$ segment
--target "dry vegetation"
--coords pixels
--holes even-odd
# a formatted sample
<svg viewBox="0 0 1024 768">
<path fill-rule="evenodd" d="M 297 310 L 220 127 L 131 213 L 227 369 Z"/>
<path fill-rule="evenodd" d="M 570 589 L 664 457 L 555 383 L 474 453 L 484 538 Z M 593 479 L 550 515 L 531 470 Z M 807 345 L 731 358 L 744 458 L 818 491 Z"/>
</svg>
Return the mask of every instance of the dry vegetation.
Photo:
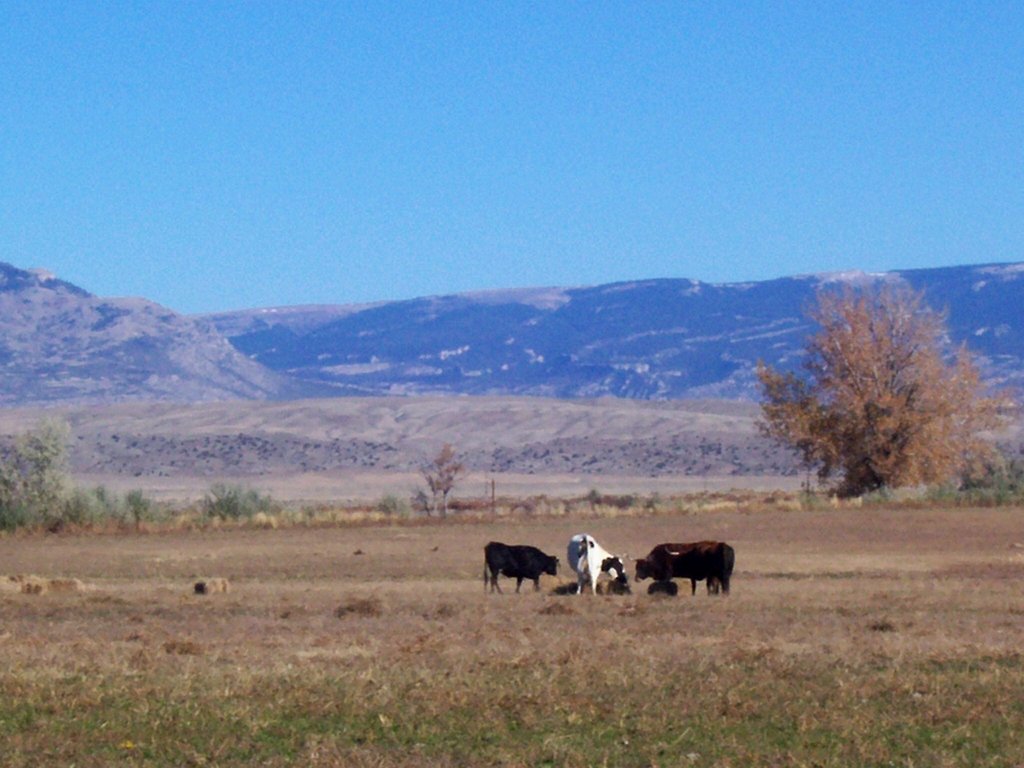
<svg viewBox="0 0 1024 768">
<path fill-rule="evenodd" d="M 0 538 L 0 570 L 57 580 L 79 579 L 80 589 L 36 594 L 0 588 L 0 764 L 7 766 L 255 766 L 690 766 L 1015 766 L 1024 763 L 1024 601 L 1024 515 L 1020 508 L 946 509 L 739 510 L 733 507 L 648 516 L 542 517 L 309 528 L 207 530 L 97 535 L 17 535 Z M 543 593 L 485 595 L 482 584 L 482 546 L 490 539 L 534 544 L 563 558 L 567 539 L 585 529 L 613 551 L 642 556 L 657 541 L 719 537 L 735 545 L 738 560 L 731 597 L 653 597 L 551 596 L 558 579 L 545 578 Z M 193 585 L 213 572 L 230 581 L 229 592 L 196 596 Z"/>
<path fill-rule="evenodd" d="M 478 398 L 341 398 L 274 403 L 242 401 L 197 404 L 131 403 L 104 406 L 0 410 L 0 446 L 51 417 L 65 418 L 71 427 L 70 468 L 79 485 L 103 485 L 120 492 L 139 487 L 160 500 L 195 499 L 213 481 L 245 482 L 285 500 L 373 499 L 392 492 L 407 496 L 423 485 L 420 469 L 446 443 L 453 445 L 469 473 L 455 495 L 482 494 L 485 481 L 496 478 L 500 493 L 584 493 L 596 484 L 604 491 L 658 490 L 664 493 L 725 487 L 798 487 L 795 456 L 759 436 L 754 426 L 758 411 L 755 404 L 720 401 L 641 402 L 628 400 L 568 401 L 539 398 L 486 397 Z"/>
</svg>

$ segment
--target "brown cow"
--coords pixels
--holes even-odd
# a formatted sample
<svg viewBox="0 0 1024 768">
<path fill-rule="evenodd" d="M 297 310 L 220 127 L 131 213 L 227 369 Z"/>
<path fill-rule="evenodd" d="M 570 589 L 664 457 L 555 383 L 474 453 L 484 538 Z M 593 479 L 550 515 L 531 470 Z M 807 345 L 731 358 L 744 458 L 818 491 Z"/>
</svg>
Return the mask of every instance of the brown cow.
<svg viewBox="0 0 1024 768">
<path fill-rule="evenodd" d="M 735 554 L 732 547 L 724 542 L 702 541 L 693 543 L 665 543 L 655 546 L 647 556 L 636 561 L 636 581 L 652 578 L 658 581 L 668 581 L 674 578 L 690 579 L 691 583 L 691 595 L 695 594 L 697 580 L 707 580 L 707 594 L 729 593 L 730 580 L 734 565 Z"/>
</svg>

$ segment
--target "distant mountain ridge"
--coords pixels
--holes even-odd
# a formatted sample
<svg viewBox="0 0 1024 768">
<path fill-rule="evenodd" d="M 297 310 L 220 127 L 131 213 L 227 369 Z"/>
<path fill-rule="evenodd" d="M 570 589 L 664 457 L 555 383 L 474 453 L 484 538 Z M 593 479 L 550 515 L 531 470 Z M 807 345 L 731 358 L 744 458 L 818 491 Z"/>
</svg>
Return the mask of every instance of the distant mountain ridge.
<svg viewBox="0 0 1024 768">
<path fill-rule="evenodd" d="M 707 398 L 756 399 L 755 367 L 758 358 L 782 367 L 799 365 L 806 337 L 814 330 L 804 314 L 820 286 L 840 282 L 902 282 L 922 291 L 932 308 L 948 310 L 950 344 L 967 343 L 989 381 L 1019 386 L 1024 379 L 1024 263 L 953 267 L 872 274 L 853 272 L 800 276 L 740 284 L 711 284 L 685 279 L 660 279 L 573 288 L 552 287 L 479 292 L 373 304 L 281 307 L 186 317 L 144 299 L 101 298 L 41 270 L 24 270 L 0 262 L 0 405 L 95 403 L 148 400 L 187 402 L 238 399 L 296 399 L 304 397 L 406 395 L 520 395 L 572 398 L 612 397 L 657 400 Z"/>
<path fill-rule="evenodd" d="M 820 287 L 834 283 L 903 282 L 923 292 L 933 309 L 947 310 L 951 344 L 967 343 L 989 381 L 1018 385 L 1024 378 L 1024 332 L 1020 309 L 1024 304 L 1024 263 L 913 270 L 875 274 L 852 272 L 799 276 L 760 282 L 718 285 L 683 279 L 659 279 L 577 288 L 545 288 L 452 295 L 378 304 L 343 313 L 317 315 L 311 308 L 285 308 L 214 315 L 210 317 L 238 349 L 273 370 L 338 395 L 406 395 L 427 394 L 528 395 L 566 398 L 619 397 L 643 399 L 713 398 L 756 399 L 755 368 L 758 358 L 784 368 L 798 365 L 806 338 L 814 329 L 804 314 Z"/>
<path fill-rule="evenodd" d="M 238 353 L 209 322 L 182 316 L 145 299 L 101 298 L 40 270 L 23 270 L 0 262 L 0 405 L 79 403 L 105 403 L 132 400 L 170 400 L 182 402 L 280 396 L 288 390 L 288 383 L 282 377 Z"/>
</svg>

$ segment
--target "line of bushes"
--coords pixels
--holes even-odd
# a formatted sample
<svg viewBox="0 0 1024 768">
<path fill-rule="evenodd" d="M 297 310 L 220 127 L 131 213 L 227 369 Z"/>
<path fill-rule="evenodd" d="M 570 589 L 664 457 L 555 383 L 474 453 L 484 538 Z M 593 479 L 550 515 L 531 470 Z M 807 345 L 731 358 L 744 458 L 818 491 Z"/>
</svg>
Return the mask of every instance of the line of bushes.
<svg viewBox="0 0 1024 768">
<path fill-rule="evenodd" d="M 102 487 L 87 489 L 73 487 L 67 468 L 67 444 L 69 429 L 65 422 L 47 419 L 37 428 L 17 437 L 12 444 L 0 450 L 0 530 L 11 531 L 20 528 L 41 528 L 54 531 L 70 526 L 86 527 L 111 522 L 120 525 L 135 524 L 156 519 L 162 511 L 138 489 L 123 495 L 113 493 Z"/>
<path fill-rule="evenodd" d="M 255 520 L 282 522 L 321 519 L 315 510 L 288 510 L 268 495 L 242 485 L 214 483 L 196 507 L 173 510 L 148 498 L 140 489 L 119 495 L 103 487 L 83 488 L 73 486 L 67 467 L 68 425 L 58 421 L 45 421 L 37 428 L 17 437 L 10 445 L 0 448 L 0 532 L 26 528 L 58 531 L 66 528 L 129 527 L 176 518 L 213 522 L 243 522 Z M 920 490 L 908 497 L 881 490 L 857 501 L 865 504 L 924 503 L 966 506 L 1024 504 L 1024 460 L 1010 459 L 988 465 L 953 484 Z M 648 496 L 602 494 L 595 489 L 576 499 L 502 499 L 497 506 L 503 514 L 593 514 L 602 513 L 621 514 L 700 511 L 712 508 L 718 500 L 756 507 L 761 504 L 777 506 L 778 499 L 753 497 L 721 499 L 663 499 L 656 494 Z M 392 494 L 383 497 L 369 511 L 386 519 L 430 516 L 422 491 L 408 500 Z M 451 511 L 480 515 L 492 509 L 490 499 L 454 499 L 449 506 Z M 797 503 L 805 509 L 828 504 L 828 498 L 805 487 Z"/>
</svg>

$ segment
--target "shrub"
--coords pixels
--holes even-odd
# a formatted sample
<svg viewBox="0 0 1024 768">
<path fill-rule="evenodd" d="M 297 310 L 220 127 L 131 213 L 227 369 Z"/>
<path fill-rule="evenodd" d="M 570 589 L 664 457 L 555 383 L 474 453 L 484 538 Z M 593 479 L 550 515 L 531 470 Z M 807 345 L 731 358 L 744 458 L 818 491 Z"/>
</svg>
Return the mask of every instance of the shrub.
<svg viewBox="0 0 1024 768">
<path fill-rule="evenodd" d="M 24 505 L 12 504 L 0 504 L 0 530 L 10 532 L 22 527 L 37 524 L 38 522 L 35 517 Z"/>
<path fill-rule="evenodd" d="M 418 514 L 429 516 L 432 506 L 432 502 L 430 498 L 423 489 L 417 489 L 414 493 L 411 499 L 410 504 L 411 508 Z"/>
<path fill-rule="evenodd" d="M 125 498 L 125 503 L 127 510 L 129 516 L 137 527 L 141 522 L 150 520 L 155 517 L 153 504 L 149 498 L 147 498 L 141 490 L 130 490 Z"/>
<path fill-rule="evenodd" d="M 930 490 L 929 497 L 933 500 L 947 500 L 954 496 L 972 503 L 1007 504 L 1021 501 L 1024 497 L 1024 461 L 1017 459 L 1007 460 L 1000 456 L 986 464 L 977 471 L 965 474 L 961 479 L 959 490 L 949 485 Z"/>
<path fill-rule="evenodd" d="M 24 525 L 49 524 L 60 519 L 61 509 L 69 482 L 66 466 L 69 429 L 65 421 L 47 420 L 37 428 L 19 436 L 12 447 L 6 450 L 0 458 L 0 526 L 11 529 Z"/>
<path fill-rule="evenodd" d="M 253 489 L 237 485 L 228 485 L 219 483 L 212 486 L 204 498 L 201 505 L 204 516 L 224 520 L 236 520 L 252 517 L 258 513 L 273 514 L 281 510 L 269 495 L 263 495 Z"/>
<path fill-rule="evenodd" d="M 104 522 L 112 522 L 122 525 L 132 523 L 137 527 L 142 521 L 155 519 L 154 506 L 141 490 L 134 490 L 123 496 L 112 493 L 102 485 L 89 489 L 74 488 L 66 497 L 60 505 L 58 514 L 45 515 L 40 523 L 49 527 L 58 527 L 68 524 L 79 526 L 87 526 L 100 524 Z"/>
<path fill-rule="evenodd" d="M 101 486 L 93 489 L 73 489 L 64 501 L 60 508 L 60 513 L 52 519 L 45 521 L 48 526 L 59 526 L 65 524 L 72 524 L 78 526 L 92 525 L 103 519 L 118 519 L 117 499 L 109 496 L 105 488 Z"/>
<path fill-rule="evenodd" d="M 385 496 L 376 504 L 376 509 L 380 512 L 386 515 L 408 517 L 412 515 L 412 508 L 409 502 L 394 495 L 390 494 Z"/>
</svg>

